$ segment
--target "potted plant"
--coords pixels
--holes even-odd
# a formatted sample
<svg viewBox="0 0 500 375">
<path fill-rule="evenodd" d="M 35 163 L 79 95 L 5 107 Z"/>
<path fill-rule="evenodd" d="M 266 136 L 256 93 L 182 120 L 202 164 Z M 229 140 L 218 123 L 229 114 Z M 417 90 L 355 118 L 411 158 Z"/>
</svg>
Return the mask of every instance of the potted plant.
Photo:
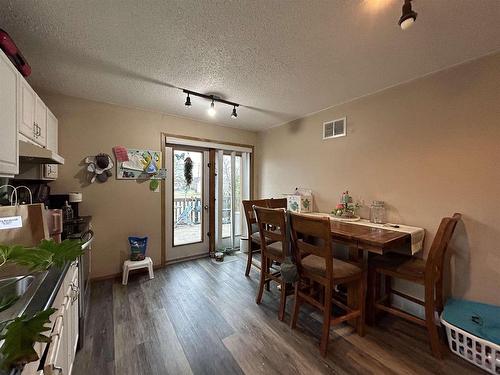
<svg viewBox="0 0 500 375">
<path fill-rule="evenodd" d="M 13 306 L 18 301 L 19 297 L 11 295 L 4 291 L 11 289 L 13 284 L 18 283 L 26 278 L 48 270 L 53 266 L 62 267 L 68 262 L 76 260 L 83 253 L 80 240 L 66 240 L 58 244 L 52 240 L 42 240 L 38 246 L 28 247 L 17 245 L 0 245 L 0 271 L 9 265 L 14 265 L 26 267 L 27 273 L 21 277 L 17 277 L 12 281 L 0 286 L 0 312 L 4 311 Z M 1 369 L 7 370 L 13 367 L 21 367 L 28 363 L 39 359 L 33 347 L 36 342 L 51 342 L 50 338 L 44 334 L 52 328 L 47 326 L 50 322 L 49 318 L 57 310 L 50 308 L 29 316 L 25 314 L 12 319 L 0 321 L 0 340 L 4 340 L 0 348 Z"/>
</svg>

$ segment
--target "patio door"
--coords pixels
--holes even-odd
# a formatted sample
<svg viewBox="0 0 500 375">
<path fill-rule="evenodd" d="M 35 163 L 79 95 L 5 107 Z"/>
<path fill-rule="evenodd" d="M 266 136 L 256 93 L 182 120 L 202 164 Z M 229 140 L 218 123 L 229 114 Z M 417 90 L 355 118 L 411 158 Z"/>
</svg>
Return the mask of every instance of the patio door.
<svg viewBox="0 0 500 375">
<path fill-rule="evenodd" d="M 187 259 L 208 254 L 209 248 L 209 196 L 209 168 L 208 164 L 209 154 L 207 149 L 178 145 L 166 146 L 165 153 L 167 169 L 166 189 L 165 193 L 166 201 L 166 261 Z"/>
</svg>

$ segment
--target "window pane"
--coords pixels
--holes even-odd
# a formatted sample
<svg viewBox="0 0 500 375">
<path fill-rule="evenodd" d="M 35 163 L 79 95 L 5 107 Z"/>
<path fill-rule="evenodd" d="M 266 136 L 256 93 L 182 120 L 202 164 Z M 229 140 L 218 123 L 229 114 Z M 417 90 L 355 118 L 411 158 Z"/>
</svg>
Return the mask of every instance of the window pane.
<svg viewBox="0 0 500 375">
<path fill-rule="evenodd" d="M 241 156 L 236 156 L 235 161 L 235 185 L 234 189 L 235 199 L 235 208 L 234 206 L 235 214 L 235 236 L 239 236 L 242 234 L 241 221 L 241 166 L 242 160 Z"/>
</svg>

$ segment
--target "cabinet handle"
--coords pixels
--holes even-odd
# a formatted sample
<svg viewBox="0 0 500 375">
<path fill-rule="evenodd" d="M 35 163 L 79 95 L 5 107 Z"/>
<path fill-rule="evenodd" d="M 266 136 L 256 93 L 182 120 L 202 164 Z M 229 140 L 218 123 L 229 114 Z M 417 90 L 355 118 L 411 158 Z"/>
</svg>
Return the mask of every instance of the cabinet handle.
<svg viewBox="0 0 500 375">
<path fill-rule="evenodd" d="M 79 287 L 72 283 L 71 284 L 71 288 L 72 292 L 71 299 L 71 304 L 73 305 L 76 300 L 77 302 L 78 296 L 79 298 L 80 289 Z"/>
</svg>

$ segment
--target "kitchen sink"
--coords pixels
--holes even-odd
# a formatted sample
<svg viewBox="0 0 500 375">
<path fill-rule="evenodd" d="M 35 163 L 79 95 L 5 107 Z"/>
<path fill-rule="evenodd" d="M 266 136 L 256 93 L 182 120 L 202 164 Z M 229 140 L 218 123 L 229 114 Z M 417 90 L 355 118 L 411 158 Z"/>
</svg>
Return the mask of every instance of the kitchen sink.
<svg viewBox="0 0 500 375">
<path fill-rule="evenodd" d="M 23 314 L 39 287 L 47 275 L 47 271 L 39 272 L 29 276 L 29 271 L 24 267 L 6 267 L 0 275 L 0 300 L 4 300 L 15 298 L 16 300 L 10 307 L 5 310 L 0 312 L 0 322 L 6 321 L 17 317 Z"/>
<path fill-rule="evenodd" d="M 19 298 L 25 294 L 28 290 L 30 286 L 34 281 L 35 277 L 31 275 L 27 276 L 22 276 L 12 277 L 0 279 L 0 298 L 7 297 L 15 297 Z"/>
</svg>

